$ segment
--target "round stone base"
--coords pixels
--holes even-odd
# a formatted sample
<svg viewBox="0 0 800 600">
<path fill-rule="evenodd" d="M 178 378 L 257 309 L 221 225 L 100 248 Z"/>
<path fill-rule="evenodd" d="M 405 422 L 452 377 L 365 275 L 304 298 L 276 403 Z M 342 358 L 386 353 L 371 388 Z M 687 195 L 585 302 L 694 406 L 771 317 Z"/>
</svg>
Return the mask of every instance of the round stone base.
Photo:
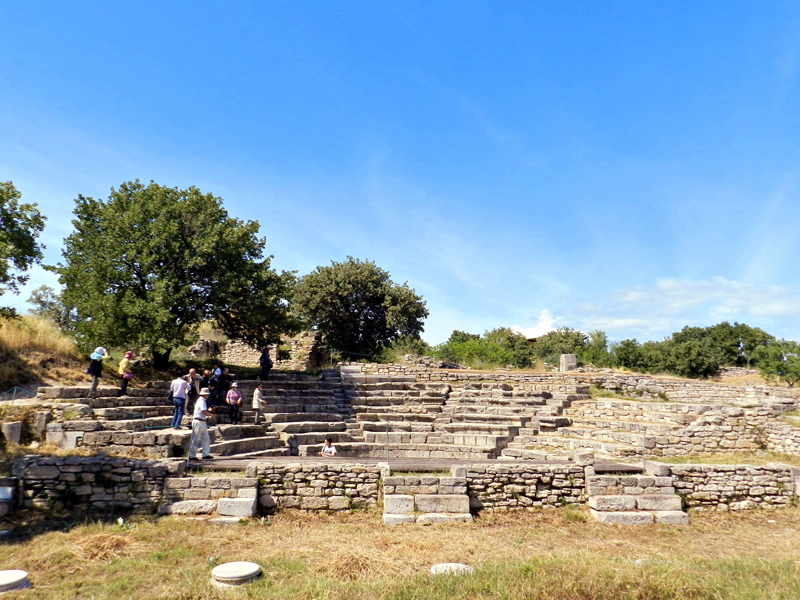
<svg viewBox="0 0 800 600">
<path fill-rule="evenodd" d="M 459 563 L 441 563 L 431 567 L 431 573 L 434 575 L 442 574 L 455 575 L 471 574 L 475 572 L 473 568 L 467 565 Z"/>
<path fill-rule="evenodd" d="M 0 593 L 15 590 L 30 588 L 31 584 L 27 577 L 28 577 L 28 572 L 21 570 L 0 570 Z"/>
<path fill-rule="evenodd" d="M 260 575 L 260 566 L 254 563 L 243 561 L 221 564 L 212 570 L 212 582 L 217 585 L 223 587 L 243 585 L 255 581 Z"/>
</svg>

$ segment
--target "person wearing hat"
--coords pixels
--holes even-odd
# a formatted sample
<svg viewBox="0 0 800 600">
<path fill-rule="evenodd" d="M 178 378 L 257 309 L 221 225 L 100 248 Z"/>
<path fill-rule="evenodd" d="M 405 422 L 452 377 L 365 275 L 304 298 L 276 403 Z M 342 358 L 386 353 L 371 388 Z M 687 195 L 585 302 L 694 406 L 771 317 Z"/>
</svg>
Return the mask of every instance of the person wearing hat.
<svg viewBox="0 0 800 600">
<path fill-rule="evenodd" d="M 92 382 L 89 393 L 89 397 L 94 398 L 96 394 L 97 387 L 102 373 L 102 360 L 110 356 L 104 347 L 97 347 L 90 356 L 90 363 L 84 373 L 92 376 Z"/>
<path fill-rule="evenodd" d="M 208 429 L 207 418 L 214 414 L 207 404 L 211 391 L 207 388 L 202 388 L 199 396 L 195 403 L 192 421 L 192 433 L 189 451 L 189 459 L 194 459 L 199 445 L 202 452 L 202 459 L 208 459 L 214 458 L 210 454 L 210 439 Z"/>
<path fill-rule="evenodd" d="M 120 396 L 127 396 L 127 388 L 129 381 L 133 378 L 132 367 L 132 359 L 136 355 L 131 351 L 127 351 L 119 363 L 118 372 L 121 378 L 120 392 Z"/>
<path fill-rule="evenodd" d="M 239 412 L 242 402 L 242 395 L 238 388 L 238 383 L 234 381 L 231 384 L 231 388 L 227 393 L 226 398 L 226 402 L 229 406 L 231 423 L 236 425 L 239 419 Z"/>
</svg>

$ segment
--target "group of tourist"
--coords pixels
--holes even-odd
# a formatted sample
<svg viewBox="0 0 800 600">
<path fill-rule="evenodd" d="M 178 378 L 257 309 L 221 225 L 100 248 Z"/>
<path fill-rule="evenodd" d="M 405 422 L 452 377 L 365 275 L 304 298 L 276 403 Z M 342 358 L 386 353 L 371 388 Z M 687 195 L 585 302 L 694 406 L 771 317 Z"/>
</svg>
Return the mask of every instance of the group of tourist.
<svg viewBox="0 0 800 600">
<path fill-rule="evenodd" d="M 211 459 L 207 419 L 227 409 L 232 424 L 237 425 L 240 419 L 243 397 L 238 384 L 227 368 L 215 364 L 199 376 L 196 369 L 191 367 L 185 375 L 182 370 L 170 383 L 169 395 L 174 407 L 171 429 L 180 429 L 186 410 L 192 410 L 191 425 L 186 428 L 192 430 L 189 457 L 195 457 L 199 445 L 203 459 Z M 253 393 L 252 404 L 256 425 L 260 421 L 267 403 L 263 390 L 263 381 L 267 380 L 273 364 L 267 348 L 262 352 L 259 363 L 261 368 L 259 382 Z M 90 356 L 90 363 L 84 373 L 93 377 L 89 395 L 94 399 L 102 372 L 102 361 L 110 357 L 105 347 L 97 347 Z M 119 363 L 118 372 L 120 379 L 120 396 L 127 397 L 127 385 L 133 377 L 133 360 L 135 356 L 134 351 L 126 351 Z M 336 456 L 337 452 L 330 437 L 325 439 L 324 446 L 318 455 L 329 458 Z"/>
</svg>

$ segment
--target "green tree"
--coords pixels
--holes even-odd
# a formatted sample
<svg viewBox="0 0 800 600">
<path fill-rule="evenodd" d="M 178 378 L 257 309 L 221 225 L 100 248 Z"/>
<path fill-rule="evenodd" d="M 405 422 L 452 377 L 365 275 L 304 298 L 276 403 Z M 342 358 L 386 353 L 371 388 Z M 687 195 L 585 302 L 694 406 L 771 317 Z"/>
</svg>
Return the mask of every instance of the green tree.
<svg viewBox="0 0 800 600">
<path fill-rule="evenodd" d="M 52 320 L 64 331 L 69 331 L 74 326 L 74 317 L 73 310 L 64 304 L 61 295 L 52 288 L 45 285 L 43 285 L 33 291 L 28 299 L 28 303 L 34 307 L 30 310 L 34 314 Z"/>
<path fill-rule="evenodd" d="M 642 369 L 643 359 L 642 346 L 635 338 L 624 340 L 614 345 L 613 349 L 613 353 L 615 361 L 618 365 L 634 371 L 638 371 Z"/>
<path fill-rule="evenodd" d="M 606 333 L 601 330 L 594 330 L 589 332 L 589 341 L 583 349 L 580 356 L 581 362 L 591 364 L 597 367 L 604 367 L 609 366 L 613 363 L 611 354 L 609 353 L 608 340 Z"/>
<path fill-rule="evenodd" d="M 587 344 L 586 337 L 582 332 L 566 327 L 549 332 L 545 335 L 538 338 L 534 343 L 532 349 L 534 355 L 543 360 L 557 365 L 561 354 L 572 354 L 581 355 Z"/>
<path fill-rule="evenodd" d="M 9 291 L 15 294 L 19 294 L 19 286 L 25 283 L 29 277 L 26 273 L 33 265 L 41 263 L 43 246 L 38 243 L 38 237 L 44 228 L 46 219 L 39 211 L 36 204 L 19 203 L 22 195 L 10 181 L 0 183 L 0 296 Z M 0 316 L 12 316 L 16 313 L 12 308 L 0 308 Z"/>
<path fill-rule="evenodd" d="M 401 285 L 393 283 L 389 274 L 371 261 L 363 261 L 349 257 L 342 262 L 332 261 L 331 266 L 320 266 L 299 280 L 293 298 L 293 303 L 298 313 L 306 324 L 317 328 L 325 337 L 329 346 L 352 356 L 374 356 L 400 336 L 417 336 L 424 330 L 423 321 L 429 315 L 424 302 L 406 283 Z"/>
<path fill-rule="evenodd" d="M 724 358 L 724 353 L 710 340 L 701 341 L 695 340 L 690 340 L 678 343 L 672 342 L 672 347 L 669 354 L 669 370 L 681 376 L 693 378 L 708 377 L 717 373 Z"/>
<path fill-rule="evenodd" d="M 157 368 L 166 367 L 172 348 L 182 344 L 197 325 L 205 319 L 215 320 L 230 337 L 241 338 L 257 347 L 277 341 L 281 333 L 293 329 L 287 300 L 294 280 L 293 273 L 277 273 L 270 268 L 271 257 L 263 258 L 264 239 L 256 237 L 260 227 L 257 221 L 243 221 L 230 217 L 218 197 L 202 193 L 195 187 L 183 190 L 150 183 L 146 186 L 137 180 L 113 189 L 107 201 L 80 196 L 75 202 L 74 232 L 65 240 L 64 263 L 54 267 L 63 287 L 62 302 L 75 308 L 75 337 L 84 349 L 99 344 L 150 348 Z"/>
<path fill-rule="evenodd" d="M 749 364 L 752 359 L 752 354 L 757 347 L 766 345 L 775 340 L 773 336 L 760 329 L 736 322 L 732 325 L 726 321 L 713 326 L 704 328 L 686 326 L 679 332 L 673 334 L 672 338 L 675 343 L 680 344 L 691 340 L 696 341 L 705 347 L 717 351 L 715 358 L 719 359 L 721 365 L 742 366 Z"/>
<path fill-rule="evenodd" d="M 800 344 L 792 341 L 781 340 L 767 345 L 761 345 L 755 349 L 753 357 L 762 373 L 768 380 L 785 382 L 792 388 L 800 379 Z"/>
</svg>

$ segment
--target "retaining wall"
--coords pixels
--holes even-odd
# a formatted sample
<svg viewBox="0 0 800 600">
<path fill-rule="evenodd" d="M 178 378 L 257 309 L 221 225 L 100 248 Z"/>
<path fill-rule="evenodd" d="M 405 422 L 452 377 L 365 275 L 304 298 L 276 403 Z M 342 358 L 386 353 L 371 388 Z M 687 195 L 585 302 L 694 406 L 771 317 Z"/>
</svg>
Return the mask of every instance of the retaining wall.
<svg viewBox="0 0 800 600">
<path fill-rule="evenodd" d="M 585 473 L 583 467 L 575 465 L 537 465 L 520 462 L 520 464 L 486 465 L 467 465 L 467 492 L 470 497 L 470 505 L 472 510 L 510 510 L 583 503 L 585 499 Z"/>
<path fill-rule="evenodd" d="M 772 509 L 789 505 L 796 501 L 795 479 L 800 473 L 800 469 L 782 464 L 770 464 L 762 466 L 738 465 L 725 465 L 688 464 L 670 466 L 675 491 L 683 497 L 686 507 L 702 510 L 712 510 L 733 511 L 757 508 Z"/>
</svg>

